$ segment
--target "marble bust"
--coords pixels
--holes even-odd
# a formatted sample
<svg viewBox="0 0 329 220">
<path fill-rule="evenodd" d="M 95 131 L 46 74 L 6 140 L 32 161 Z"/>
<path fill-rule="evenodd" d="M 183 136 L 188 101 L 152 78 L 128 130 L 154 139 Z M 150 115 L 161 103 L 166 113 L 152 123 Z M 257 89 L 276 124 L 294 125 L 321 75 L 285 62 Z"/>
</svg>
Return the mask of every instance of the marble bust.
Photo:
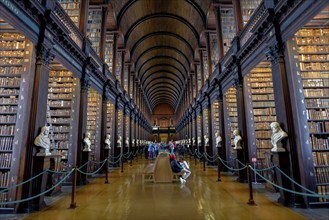
<svg viewBox="0 0 329 220">
<path fill-rule="evenodd" d="M 216 137 L 216 147 L 221 147 L 222 138 L 221 137 L 219 133 L 219 131 L 216 131 L 215 135 Z"/>
<path fill-rule="evenodd" d="M 285 152 L 286 150 L 282 147 L 282 143 L 281 142 L 284 138 L 288 137 L 288 134 L 284 131 L 283 131 L 278 122 L 272 122 L 270 125 L 271 131 L 272 129 L 271 143 L 273 147 L 271 150 L 271 152 Z"/>
<path fill-rule="evenodd" d="M 111 135 L 109 134 L 106 135 L 105 143 L 106 147 L 105 145 L 105 149 L 111 149 Z"/>
<path fill-rule="evenodd" d="M 129 147 L 129 137 L 127 137 L 125 143 L 126 147 Z"/>
<path fill-rule="evenodd" d="M 198 143 L 197 141 L 199 147 L 200 145 L 201 147 L 201 137 L 199 135 L 197 139 L 198 139 Z"/>
<path fill-rule="evenodd" d="M 50 150 L 50 146 L 49 131 L 49 127 L 47 126 L 45 126 L 41 128 L 41 132 L 40 133 L 36 138 L 34 141 L 34 143 L 38 148 L 39 146 L 39 151 L 36 156 L 47 156 L 51 155 Z"/>
<path fill-rule="evenodd" d="M 91 143 L 90 136 L 91 136 L 89 132 L 88 131 L 85 135 L 85 138 L 83 139 L 84 147 L 83 151 L 86 152 L 92 151 L 91 150 Z"/>
<path fill-rule="evenodd" d="M 122 138 L 120 134 L 118 137 L 117 143 L 117 147 L 120 148 L 122 147 Z"/>
<path fill-rule="evenodd" d="M 135 139 L 132 139 L 132 147 L 135 147 Z"/>
<path fill-rule="evenodd" d="M 195 146 L 195 137 L 192 137 L 192 145 Z"/>
<path fill-rule="evenodd" d="M 190 137 L 187 141 L 187 148 L 189 148 L 191 144 L 191 140 Z"/>
<path fill-rule="evenodd" d="M 235 147 L 232 149 L 242 149 L 241 142 L 242 142 L 242 138 L 239 134 L 239 132 L 236 128 L 233 132 L 234 136 L 235 136 L 234 139 L 234 143 Z"/>
<path fill-rule="evenodd" d="M 204 135 L 204 138 L 205 146 L 209 146 L 209 139 L 207 135 Z"/>
</svg>

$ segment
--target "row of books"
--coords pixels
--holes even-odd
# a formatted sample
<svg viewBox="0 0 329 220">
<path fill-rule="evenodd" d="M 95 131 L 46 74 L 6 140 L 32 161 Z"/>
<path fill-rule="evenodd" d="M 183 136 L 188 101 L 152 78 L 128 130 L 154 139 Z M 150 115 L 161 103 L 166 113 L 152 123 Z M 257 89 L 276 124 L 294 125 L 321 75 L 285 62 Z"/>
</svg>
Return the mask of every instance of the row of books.
<svg viewBox="0 0 329 220">
<path fill-rule="evenodd" d="M 313 154 L 314 166 L 322 165 L 329 166 L 329 152 L 312 152 Z"/>
<path fill-rule="evenodd" d="M 315 168 L 316 180 L 317 184 L 322 184 L 329 183 L 329 167 L 317 167 Z"/>
<path fill-rule="evenodd" d="M 0 172 L 0 187 L 7 187 L 9 186 L 10 176 L 10 172 L 3 172 L 5 173 Z"/>
<path fill-rule="evenodd" d="M 329 150 L 329 137 L 323 138 L 319 138 L 313 135 L 312 136 L 311 134 L 310 139 L 312 145 L 312 149 L 315 150 Z"/>
<path fill-rule="evenodd" d="M 0 168 L 10 168 L 12 159 L 12 154 L 10 153 L 0 153 L 0 162 L 1 166 Z"/>
<path fill-rule="evenodd" d="M 329 186 L 318 186 L 317 189 L 318 194 L 323 195 L 329 195 Z M 322 202 L 329 202 L 329 199 L 323 198 L 319 198 L 319 201 Z"/>
<path fill-rule="evenodd" d="M 12 150 L 13 138 L 14 137 L 1 137 L 0 140 L 0 151 L 10 151 Z"/>
<path fill-rule="evenodd" d="M 14 134 L 14 130 L 15 126 L 13 125 L 4 125 L 0 126 L 0 135 L 12 135 Z"/>
<path fill-rule="evenodd" d="M 312 99 L 307 99 L 305 100 L 305 104 L 307 108 L 329 108 L 329 98 L 327 99 L 314 98 Z"/>
<path fill-rule="evenodd" d="M 329 132 L 329 121 L 325 121 L 327 122 L 308 122 L 309 130 L 309 132 L 313 133 L 314 132 Z"/>
<path fill-rule="evenodd" d="M 308 109 L 307 112 L 307 118 L 310 120 L 325 120 L 329 119 L 329 109 Z"/>
</svg>

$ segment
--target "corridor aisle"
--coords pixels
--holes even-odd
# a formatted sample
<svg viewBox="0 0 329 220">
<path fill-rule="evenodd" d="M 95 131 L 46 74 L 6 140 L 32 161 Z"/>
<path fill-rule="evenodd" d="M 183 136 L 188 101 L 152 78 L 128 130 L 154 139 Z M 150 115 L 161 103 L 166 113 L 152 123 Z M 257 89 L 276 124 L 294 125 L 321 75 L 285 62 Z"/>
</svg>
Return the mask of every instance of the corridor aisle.
<svg viewBox="0 0 329 220">
<path fill-rule="evenodd" d="M 107 219 L 130 219 L 134 220 L 157 219 L 172 220 L 177 219 L 182 220 L 207 219 L 205 220 L 232 219 L 305 219 L 304 217 L 290 209 L 270 201 L 263 196 L 255 194 L 254 196 L 257 206 L 250 206 L 245 203 L 248 201 L 248 190 L 245 185 L 233 181 L 231 177 L 222 176 L 222 182 L 216 182 L 217 176 L 216 170 L 208 167 L 206 172 L 202 170 L 202 164 L 194 165 L 194 161 L 191 161 L 191 167 L 192 173 L 184 186 L 180 183 L 164 184 L 142 183 L 142 178 L 141 173 L 147 161 L 139 159 L 139 164 L 134 161 L 133 166 L 125 165 L 123 174 L 118 168 L 111 172 L 109 176 L 110 180 L 110 184 L 104 184 L 104 177 L 99 178 L 77 191 L 77 197 L 76 201 L 78 206 L 76 209 L 69 209 L 70 203 L 70 196 L 66 197 L 47 208 L 39 212 L 30 215 L 27 219 L 35 220 L 62 219 L 96 219 L 100 220 Z"/>
</svg>

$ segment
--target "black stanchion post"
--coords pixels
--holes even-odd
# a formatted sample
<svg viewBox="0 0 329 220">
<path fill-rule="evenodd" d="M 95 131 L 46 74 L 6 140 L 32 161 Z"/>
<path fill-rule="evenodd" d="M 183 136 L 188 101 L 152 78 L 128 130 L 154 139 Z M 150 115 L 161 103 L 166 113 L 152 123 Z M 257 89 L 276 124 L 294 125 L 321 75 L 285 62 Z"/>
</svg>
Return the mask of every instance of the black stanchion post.
<svg viewBox="0 0 329 220">
<path fill-rule="evenodd" d="M 203 158 L 204 156 L 203 165 L 203 171 L 207 170 L 206 169 L 206 155 L 204 152 Z"/>
<path fill-rule="evenodd" d="M 218 172 L 218 177 L 217 182 L 221 182 L 221 178 L 220 169 L 220 161 L 219 156 L 217 161 L 218 165 L 218 168 L 217 166 Z"/>
<path fill-rule="evenodd" d="M 131 153 L 130 158 L 130 166 L 132 166 L 133 155 Z"/>
<path fill-rule="evenodd" d="M 196 155 L 197 157 L 196 153 L 196 149 L 195 151 L 194 157 L 195 161 L 195 165 L 197 165 L 197 162 Z"/>
<path fill-rule="evenodd" d="M 109 183 L 108 178 L 108 176 L 109 162 L 107 157 L 105 164 L 106 168 L 105 169 L 105 184 L 108 184 Z"/>
<path fill-rule="evenodd" d="M 250 163 L 247 163 L 248 180 L 249 192 L 249 201 L 246 203 L 249 205 L 256 205 L 253 199 L 253 195 L 252 180 L 252 175 L 250 165 Z"/>
<path fill-rule="evenodd" d="M 76 204 L 75 200 L 76 194 L 76 190 L 77 174 L 77 168 L 75 165 L 74 169 L 72 181 L 72 185 L 71 200 L 70 208 L 73 209 L 77 207 Z"/>
<path fill-rule="evenodd" d="M 123 156 L 122 154 L 120 158 L 121 166 L 121 172 L 123 172 Z"/>
</svg>

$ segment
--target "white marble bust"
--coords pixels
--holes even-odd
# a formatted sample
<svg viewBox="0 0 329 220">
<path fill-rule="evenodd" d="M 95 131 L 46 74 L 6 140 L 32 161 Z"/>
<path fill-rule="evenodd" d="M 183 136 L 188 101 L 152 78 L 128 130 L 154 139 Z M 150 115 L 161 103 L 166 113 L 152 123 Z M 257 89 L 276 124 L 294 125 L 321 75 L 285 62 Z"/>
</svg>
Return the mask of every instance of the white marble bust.
<svg viewBox="0 0 329 220">
<path fill-rule="evenodd" d="M 126 147 L 129 147 L 129 137 L 127 137 L 125 143 Z"/>
<path fill-rule="evenodd" d="M 105 149 L 111 149 L 111 136 L 112 135 L 108 134 L 106 136 L 105 142 L 104 140 L 106 147 L 105 145 Z"/>
<path fill-rule="evenodd" d="M 201 146 L 201 137 L 199 135 L 197 139 L 198 140 L 197 144 L 198 142 L 198 146 Z"/>
<path fill-rule="evenodd" d="M 191 140 L 190 137 L 187 141 L 187 148 L 189 148 L 191 144 Z"/>
<path fill-rule="evenodd" d="M 284 131 L 283 131 L 278 122 L 272 122 L 270 125 L 272 131 L 271 142 L 273 147 L 271 150 L 271 152 L 285 152 L 286 150 L 282 147 L 282 143 L 281 142 L 284 138 L 288 137 L 288 134 Z"/>
<path fill-rule="evenodd" d="M 48 134 L 49 136 L 49 127 L 47 126 L 45 126 L 41 128 L 41 132 L 40 133 L 36 138 L 34 141 L 34 144 L 39 147 L 39 151 L 36 156 L 47 156 L 51 155 L 50 150 L 50 140 Z"/>
<path fill-rule="evenodd" d="M 118 137 L 117 143 L 117 147 L 120 148 L 122 147 L 122 138 L 120 134 Z"/>
<path fill-rule="evenodd" d="M 216 131 L 215 135 L 216 137 L 216 147 L 223 147 L 221 145 L 222 139 L 219 133 L 219 131 Z"/>
<path fill-rule="evenodd" d="M 83 151 L 87 152 L 90 151 L 91 151 L 91 145 L 90 134 L 88 131 L 85 135 L 85 138 L 83 139 L 84 147 Z"/>
<path fill-rule="evenodd" d="M 132 139 L 132 147 L 135 147 L 135 139 Z"/>
<path fill-rule="evenodd" d="M 209 139 L 207 135 L 204 135 L 205 146 L 209 146 Z"/>
<path fill-rule="evenodd" d="M 234 145 L 235 145 L 234 149 L 242 149 L 241 142 L 242 142 L 242 138 L 239 134 L 239 132 L 236 128 L 233 132 L 234 136 L 235 136 L 234 139 Z"/>
<path fill-rule="evenodd" d="M 195 137 L 192 137 L 192 145 L 195 146 Z"/>
</svg>

